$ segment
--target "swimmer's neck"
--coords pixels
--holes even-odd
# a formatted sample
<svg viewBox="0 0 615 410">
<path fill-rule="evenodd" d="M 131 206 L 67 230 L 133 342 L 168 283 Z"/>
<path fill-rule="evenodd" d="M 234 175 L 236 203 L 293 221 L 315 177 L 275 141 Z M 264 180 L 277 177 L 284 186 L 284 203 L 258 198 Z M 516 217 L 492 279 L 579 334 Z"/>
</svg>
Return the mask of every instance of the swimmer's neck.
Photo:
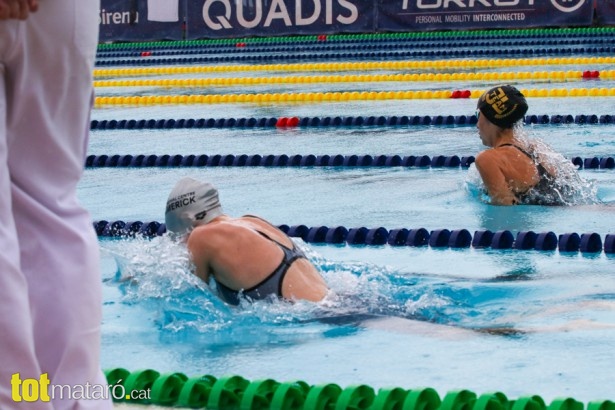
<svg viewBox="0 0 615 410">
<path fill-rule="evenodd" d="M 211 220 L 208 224 L 212 224 L 220 222 L 223 222 L 235 219 L 235 218 L 230 217 L 229 215 L 223 214 L 221 215 L 220 215 Z"/>
</svg>

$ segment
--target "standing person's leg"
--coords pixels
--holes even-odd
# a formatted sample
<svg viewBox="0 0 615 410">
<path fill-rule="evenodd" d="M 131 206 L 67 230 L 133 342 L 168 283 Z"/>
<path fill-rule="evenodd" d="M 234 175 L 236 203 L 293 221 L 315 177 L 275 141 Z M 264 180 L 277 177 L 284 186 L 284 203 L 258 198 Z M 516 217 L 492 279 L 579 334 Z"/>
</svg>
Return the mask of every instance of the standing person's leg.
<svg viewBox="0 0 615 410">
<path fill-rule="evenodd" d="M 10 174 L 8 165 L 7 112 L 11 103 L 7 98 L 6 88 L 7 78 L 5 62 L 12 45 L 17 42 L 20 23 L 16 21 L 1 21 L 0 26 L 0 333 L 2 340 L 0 344 L 0 409 L 27 409 L 48 410 L 53 409 L 49 403 L 14 402 L 11 386 L 12 375 L 18 373 L 20 378 L 39 378 L 41 371 L 35 353 L 33 330 L 27 282 L 21 270 L 19 245 L 13 213 Z"/>
<path fill-rule="evenodd" d="M 89 118 L 93 95 L 92 73 L 98 35 L 98 0 L 54 0 L 41 2 L 39 10 L 24 21 L 21 32 L 25 46 L 17 50 L 7 66 L 7 99 L 10 103 L 7 117 L 9 164 L 12 192 L 12 202 L 21 255 L 21 268 L 28 281 L 36 353 L 42 374 L 48 373 L 52 385 L 105 384 L 99 361 L 101 309 L 102 305 L 98 246 L 89 215 L 79 204 L 76 197 L 76 187 L 82 175 L 88 140 Z M 54 400 L 54 409 L 111 409 L 110 401 Z"/>
</svg>

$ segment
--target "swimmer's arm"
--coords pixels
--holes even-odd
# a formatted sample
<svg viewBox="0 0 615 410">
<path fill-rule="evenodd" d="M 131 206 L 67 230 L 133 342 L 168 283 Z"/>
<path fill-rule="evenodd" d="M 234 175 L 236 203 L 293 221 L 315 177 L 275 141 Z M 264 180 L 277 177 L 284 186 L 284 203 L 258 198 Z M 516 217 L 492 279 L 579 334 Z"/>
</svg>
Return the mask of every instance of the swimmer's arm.
<svg viewBox="0 0 615 410">
<path fill-rule="evenodd" d="M 203 235 L 193 232 L 188 239 L 187 245 L 193 265 L 193 273 L 207 284 L 209 281 L 209 275 L 211 270 L 207 247 L 203 242 Z"/>
<path fill-rule="evenodd" d="M 193 274 L 195 275 L 206 283 L 208 283 L 211 269 L 210 269 L 209 265 L 204 262 L 200 261 L 194 261 L 194 267 Z"/>
<path fill-rule="evenodd" d="M 517 200 L 505 178 L 499 165 L 496 157 L 493 156 L 490 151 L 482 151 L 477 157 L 475 161 L 476 167 L 480 174 L 491 200 L 492 205 L 513 205 L 517 203 Z"/>
</svg>

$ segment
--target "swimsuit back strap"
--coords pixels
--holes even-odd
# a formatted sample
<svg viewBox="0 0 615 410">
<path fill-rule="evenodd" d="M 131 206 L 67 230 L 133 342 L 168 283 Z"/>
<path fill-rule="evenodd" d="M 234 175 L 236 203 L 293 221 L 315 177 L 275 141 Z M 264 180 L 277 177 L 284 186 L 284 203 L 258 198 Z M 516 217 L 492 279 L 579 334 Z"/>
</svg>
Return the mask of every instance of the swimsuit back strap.
<svg viewBox="0 0 615 410">
<path fill-rule="evenodd" d="M 538 160 L 536 156 L 529 153 L 525 150 L 518 146 L 513 144 L 503 144 L 499 146 L 511 146 L 515 148 L 532 160 L 535 164 L 538 173 L 541 178 L 546 175 L 548 176 L 550 175 L 544 166 Z"/>
<path fill-rule="evenodd" d="M 291 250 L 293 250 L 296 248 L 294 242 L 293 243 L 291 239 L 292 247 L 289 247 L 272 238 L 267 234 L 259 230 L 254 229 L 256 230 L 255 231 L 265 238 L 275 243 L 283 248 Z M 258 216 L 247 214 L 249 215 L 244 215 L 244 217 L 254 218 L 260 220 L 277 229 L 276 227 L 269 222 L 262 218 Z"/>
<path fill-rule="evenodd" d="M 542 164 L 543 163 L 539 162 L 536 156 L 529 153 L 520 147 L 516 145 L 512 144 L 503 144 L 499 146 L 511 146 L 515 148 L 532 160 L 533 160 L 536 165 L 537 171 L 541 179 L 545 176 L 549 176 L 551 175 Z"/>
<path fill-rule="evenodd" d="M 535 157 L 522 148 L 518 146 L 513 144 L 507 143 L 508 144 L 503 144 L 498 146 L 498 147 L 511 146 L 515 148 L 525 155 L 529 158 L 535 161 Z"/>
<path fill-rule="evenodd" d="M 284 255 L 283 259 L 273 272 L 266 277 L 262 281 L 251 287 L 243 290 L 244 294 L 255 298 L 262 297 L 262 295 L 273 294 L 282 297 L 282 283 L 285 276 L 290 267 L 295 260 L 301 258 L 301 256 L 294 254 L 289 248 L 283 249 Z"/>
<path fill-rule="evenodd" d="M 249 288 L 241 290 L 243 294 L 253 299 L 261 299 L 270 294 L 274 294 L 282 298 L 282 282 L 289 268 L 297 259 L 306 258 L 302 251 L 296 247 L 295 243 L 291 240 L 292 248 L 289 247 L 277 241 L 264 232 L 254 229 L 258 234 L 279 246 L 283 252 L 283 258 L 279 265 L 275 268 L 273 272 L 257 284 Z M 217 281 L 216 282 L 221 296 L 230 304 L 239 304 L 239 291 L 232 289 Z M 263 220 L 257 216 L 245 215 L 247 216 Z"/>
<path fill-rule="evenodd" d="M 292 248 L 285 245 L 270 237 L 270 236 L 263 232 L 258 230 L 254 230 L 258 233 L 265 238 L 276 244 L 282 248 L 288 250 L 293 251 L 295 248 L 295 246 L 294 241 L 293 243 L 291 239 L 292 247 Z"/>
</svg>

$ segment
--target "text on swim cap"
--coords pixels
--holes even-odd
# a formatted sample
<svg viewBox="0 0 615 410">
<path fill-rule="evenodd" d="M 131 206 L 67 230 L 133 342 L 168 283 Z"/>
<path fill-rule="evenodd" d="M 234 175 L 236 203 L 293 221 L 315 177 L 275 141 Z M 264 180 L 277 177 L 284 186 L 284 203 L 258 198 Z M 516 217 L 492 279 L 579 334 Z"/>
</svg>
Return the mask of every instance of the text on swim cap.
<svg viewBox="0 0 615 410">
<path fill-rule="evenodd" d="M 167 201 L 166 210 L 167 213 L 178 208 L 180 208 L 196 202 L 195 192 L 191 192 L 169 199 L 171 200 Z"/>
<path fill-rule="evenodd" d="M 509 100 L 502 88 L 498 87 L 497 89 L 492 90 L 492 92 L 485 94 L 485 101 L 490 104 L 494 111 L 499 114 L 503 114 L 507 110 L 506 103 Z"/>
</svg>

